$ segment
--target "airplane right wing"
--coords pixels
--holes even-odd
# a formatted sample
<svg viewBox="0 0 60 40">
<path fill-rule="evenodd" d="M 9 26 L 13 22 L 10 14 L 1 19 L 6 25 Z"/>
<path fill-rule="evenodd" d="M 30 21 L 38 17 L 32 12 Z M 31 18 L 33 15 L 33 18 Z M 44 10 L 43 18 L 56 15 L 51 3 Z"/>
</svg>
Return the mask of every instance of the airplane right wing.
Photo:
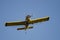
<svg viewBox="0 0 60 40">
<path fill-rule="evenodd" d="M 38 22 L 42 22 L 50 20 L 49 19 L 49 17 L 45 17 L 43 18 L 39 18 L 34 20 L 30 20 L 29 24 L 33 24 Z"/>
<path fill-rule="evenodd" d="M 5 26 L 14 26 L 21 25 L 25 25 L 25 21 L 21 21 L 23 22 L 7 22 L 6 21 Z"/>
</svg>

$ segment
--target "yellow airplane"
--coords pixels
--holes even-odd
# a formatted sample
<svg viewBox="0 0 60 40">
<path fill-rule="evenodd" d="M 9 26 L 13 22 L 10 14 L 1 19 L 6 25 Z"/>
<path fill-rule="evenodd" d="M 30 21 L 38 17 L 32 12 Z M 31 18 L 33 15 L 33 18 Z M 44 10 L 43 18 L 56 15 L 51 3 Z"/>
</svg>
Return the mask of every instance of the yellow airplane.
<svg viewBox="0 0 60 40">
<path fill-rule="evenodd" d="M 49 17 L 39 18 L 31 20 L 30 17 L 32 16 L 28 15 L 27 14 L 25 21 L 15 22 L 7 22 L 6 21 L 5 26 L 14 26 L 21 25 L 25 25 L 25 27 L 23 28 L 17 28 L 17 30 L 24 30 L 34 28 L 32 27 L 33 26 L 29 27 L 29 24 L 32 24 L 40 22 L 48 21 L 49 19 Z"/>
</svg>

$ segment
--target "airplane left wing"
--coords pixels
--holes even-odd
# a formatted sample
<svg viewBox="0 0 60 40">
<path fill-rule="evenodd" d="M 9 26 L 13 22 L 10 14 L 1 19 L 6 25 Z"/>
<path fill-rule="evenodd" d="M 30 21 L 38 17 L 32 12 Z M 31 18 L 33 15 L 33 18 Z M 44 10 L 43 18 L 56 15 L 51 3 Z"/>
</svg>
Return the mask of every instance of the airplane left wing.
<svg viewBox="0 0 60 40">
<path fill-rule="evenodd" d="M 12 26 L 21 25 L 25 25 L 25 21 L 21 21 L 23 22 L 7 22 L 6 21 L 5 26 Z"/>
<path fill-rule="evenodd" d="M 43 17 L 45 18 L 40 18 L 33 20 L 29 21 L 29 24 L 33 24 L 38 22 L 42 22 L 50 20 L 49 19 L 49 17 Z"/>
</svg>

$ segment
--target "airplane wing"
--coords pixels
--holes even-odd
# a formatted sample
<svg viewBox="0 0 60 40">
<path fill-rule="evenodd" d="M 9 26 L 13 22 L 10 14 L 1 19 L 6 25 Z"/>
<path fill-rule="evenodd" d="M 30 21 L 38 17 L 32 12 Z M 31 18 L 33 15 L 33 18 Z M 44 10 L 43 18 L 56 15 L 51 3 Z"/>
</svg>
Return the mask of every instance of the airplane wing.
<svg viewBox="0 0 60 40">
<path fill-rule="evenodd" d="M 7 22 L 6 21 L 5 26 L 14 26 L 21 25 L 25 25 L 25 21 L 21 21 L 23 22 Z"/>
<path fill-rule="evenodd" d="M 49 17 L 43 17 L 45 18 L 40 18 L 33 20 L 30 21 L 29 24 L 33 24 L 38 22 L 42 22 L 50 20 L 49 19 Z"/>
</svg>

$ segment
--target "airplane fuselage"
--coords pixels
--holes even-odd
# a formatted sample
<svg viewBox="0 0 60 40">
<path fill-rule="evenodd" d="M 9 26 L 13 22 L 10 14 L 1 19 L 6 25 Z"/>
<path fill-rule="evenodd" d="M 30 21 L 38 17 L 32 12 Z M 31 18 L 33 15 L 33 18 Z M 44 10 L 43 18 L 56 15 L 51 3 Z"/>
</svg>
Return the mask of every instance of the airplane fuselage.
<svg viewBox="0 0 60 40">
<path fill-rule="evenodd" d="M 25 20 L 26 22 L 25 26 L 25 30 L 28 29 L 29 22 L 28 24 L 29 20 L 30 22 L 30 17 L 32 16 L 28 15 L 27 15 Z"/>
</svg>

